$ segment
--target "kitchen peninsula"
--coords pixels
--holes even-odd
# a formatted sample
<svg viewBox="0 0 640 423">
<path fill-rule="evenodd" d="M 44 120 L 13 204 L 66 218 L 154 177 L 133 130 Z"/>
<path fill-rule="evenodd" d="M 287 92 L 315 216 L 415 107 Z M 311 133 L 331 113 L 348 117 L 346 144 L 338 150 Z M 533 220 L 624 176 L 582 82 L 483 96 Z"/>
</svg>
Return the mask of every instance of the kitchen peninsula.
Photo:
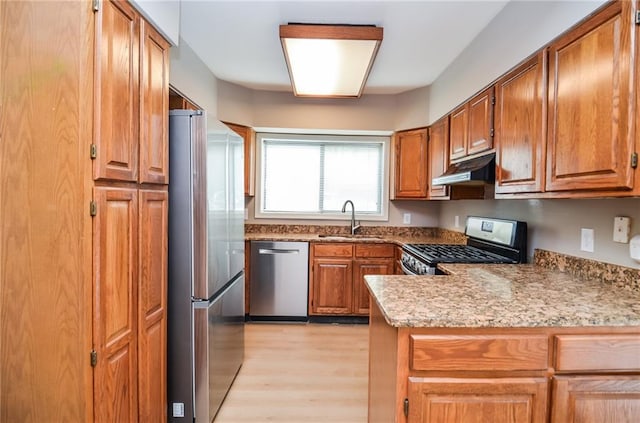
<svg viewBox="0 0 640 423">
<path fill-rule="evenodd" d="M 640 274 L 638 270 L 586 261 L 538 250 L 533 265 L 440 265 L 445 276 L 367 276 L 365 280 L 372 297 L 370 320 L 369 422 L 426 423 L 472 422 L 489 421 L 496 423 L 509 422 L 556 423 L 597 421 L 603 423 L 632 423 L 640 417 Z"/>
</svg>

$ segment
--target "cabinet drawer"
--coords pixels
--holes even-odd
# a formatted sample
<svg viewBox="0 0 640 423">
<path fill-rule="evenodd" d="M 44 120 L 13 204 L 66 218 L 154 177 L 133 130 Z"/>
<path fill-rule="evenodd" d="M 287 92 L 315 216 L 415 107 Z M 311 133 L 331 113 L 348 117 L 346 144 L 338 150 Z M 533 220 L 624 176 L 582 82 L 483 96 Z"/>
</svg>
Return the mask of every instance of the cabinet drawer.
<svg viewBox="0 0 640 423">
<path fill-rule="evenodd" d="M 347 243 L 324 243 L 322 244 L 315 244 L 313 248 L 314 253 L 314 257 L 352 257 L 353 253 L 353 244 Z"/>
<path fill-rule="evenodd" d="M 370 244 L 366 245 L 362 244 L 355 244 L 355 256 L 359 258 L 367 258 L 371 257 L 382 258 L 394 258 L 394 246 L 391 244 Z"/>
<path fill-rule="evenodd" d="M 527 335 L 517 336 L 483 335 L 464 336 L 458 335 L 410 335 L 410 365 L 412 370 L 436 370 L 487 371 L 500 370 L 504 371 L 525 370 L 543 370 L 548 368 L 548 337 L 544 335 Z"/>
<path fill-rule="evenodd" d="M 623 371 L 640 371 L 640 334 L 615 334 L 610 335 L 557 335 L 555 339 L 556 353 L 555 367 L 558 372 L 585 371 L 595 371 L 599 370 L 608 371 L 616 370 Z"/>
</svg>

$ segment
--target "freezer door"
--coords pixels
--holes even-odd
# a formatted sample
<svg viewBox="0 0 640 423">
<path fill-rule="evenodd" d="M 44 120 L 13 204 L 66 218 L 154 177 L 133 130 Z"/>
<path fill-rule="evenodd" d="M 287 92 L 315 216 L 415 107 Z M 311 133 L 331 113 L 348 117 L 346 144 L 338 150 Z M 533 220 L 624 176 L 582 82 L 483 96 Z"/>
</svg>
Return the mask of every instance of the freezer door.
<svg viewBox="0 0 640 423">
<path fill-rule="evenodd" d="M 216 300 L 211 304 L 207 311 L 207 319 L 206 338 L 207 347 L 206 369 L 202 366 L 197 367 L 202 374 L 200 382 L 197 389 L 206 383 L 209 385 L 207 390 L 196 391 L 196 423 L 209 423 L 214 419 L 222 404 L 242 364 L 244 356 L 244 277 L 241 276 Z M 209 397 L 204 398 L 205 392 Z"/>
</svg>

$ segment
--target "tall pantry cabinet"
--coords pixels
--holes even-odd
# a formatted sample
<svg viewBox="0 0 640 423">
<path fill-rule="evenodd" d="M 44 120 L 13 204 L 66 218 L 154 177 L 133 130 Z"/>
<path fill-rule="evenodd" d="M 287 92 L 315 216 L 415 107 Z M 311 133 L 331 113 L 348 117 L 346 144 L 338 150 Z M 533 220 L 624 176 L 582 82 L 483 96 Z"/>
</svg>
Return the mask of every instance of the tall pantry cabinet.
<svg viewBox="0 0 640 423">
<path fill-rule="evenodd" d="M 0 423 L 58 421 L 81 422 L 166 422 L 166 262 L 167 190 L 168 43 L 125 1 L 80 2 L 0 2 Z"/>
</svg>

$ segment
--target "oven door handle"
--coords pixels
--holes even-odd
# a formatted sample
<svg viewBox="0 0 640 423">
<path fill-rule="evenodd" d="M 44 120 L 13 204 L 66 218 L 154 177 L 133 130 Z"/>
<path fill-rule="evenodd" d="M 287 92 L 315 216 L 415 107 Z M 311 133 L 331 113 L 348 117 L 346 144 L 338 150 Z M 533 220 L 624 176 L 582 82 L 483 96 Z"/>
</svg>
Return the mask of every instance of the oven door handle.
<svg viewBox="0 0 640 423">
<path fill-rule="evenodd" d="M 400 261 L 400 266 L 403 271 L 406 275 L 418 275 L 418 274 L 410 270 Z"/>
</svg>

